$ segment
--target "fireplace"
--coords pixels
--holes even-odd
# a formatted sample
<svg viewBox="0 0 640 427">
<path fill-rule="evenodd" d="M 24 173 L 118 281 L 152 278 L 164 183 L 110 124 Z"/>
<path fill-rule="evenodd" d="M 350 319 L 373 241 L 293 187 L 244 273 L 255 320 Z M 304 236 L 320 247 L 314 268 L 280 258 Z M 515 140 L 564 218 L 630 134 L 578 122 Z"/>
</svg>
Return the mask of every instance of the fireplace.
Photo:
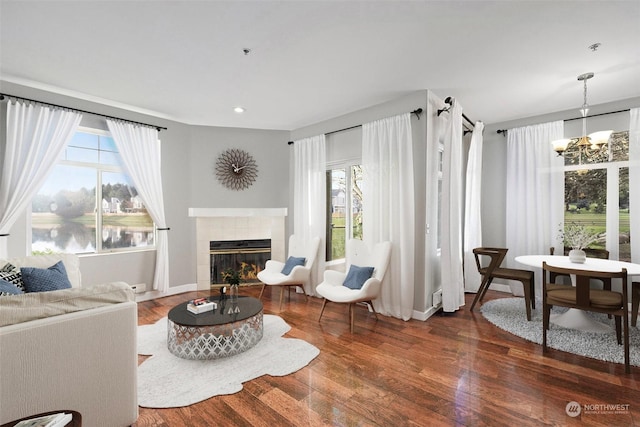
<svg viewBox="0 0 640 427">
<path fill-rule="evenodd" d="M 242 280 L 243 283 L 258 283 L 257 273 L 262 270 L 267 260 L 271 259 L 271 239 L 254 239 L 252 240 L 210 241 L 209 255 L 210 257 L 210 285 L 217 285 L 225 283 L 222 277 L 222 273 L 229 268 L 243 271 Z"/>
<path fill-rule="evenodd" d="M 189 208 L 189 216 L 196 219 L 196 277 L 198 290 L 210 290 L 212 281 L 210 247 L 212 242 L 247 241 L 263 239 L 270 239 L 270 249 L 271 259 L 284 262 L 286 253 L 285 248 L 285 236 L 287 208 Z M 264 268 L 264 261 L 259 267 Z"/>
</svg>

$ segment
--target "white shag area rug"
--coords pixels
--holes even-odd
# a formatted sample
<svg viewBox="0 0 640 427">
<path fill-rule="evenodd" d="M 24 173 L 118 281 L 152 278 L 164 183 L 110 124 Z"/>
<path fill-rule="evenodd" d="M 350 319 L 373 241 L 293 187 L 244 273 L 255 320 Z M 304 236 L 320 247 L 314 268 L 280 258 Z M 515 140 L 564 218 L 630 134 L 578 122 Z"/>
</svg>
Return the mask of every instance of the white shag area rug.
<svg viewBox="0 0 640 427">
<path fill-rule="evenodd" d="M 575 354 L 605 361 L 624 364 L 624 348 L 616 340 L 614 319 L 610 319 L 604 314 L 587 312 L 593 319 L 611 326 L 613 331 L 609 333 L 600 333 L 584 332 L 573 329 L 567 329 L 551 323 L 547 336 L 547 343 L 548 347 Z M 481 308 L 481 312 L 486 319 L 501 329 L 538 344 L 542 345 L 542 301 L 536 300 L 536 310 L 532 310 L 532 321 L 526 321 L 524 302 L 522 298 L 502 298 L 484 302 Z M 630 365 L 640 366 L 640 330 L 636 327 L 629 326 L 630 346 Z M 567 309 L 553 307 L 551 313 L 561 313 Z"/>
<path fill-rule="evenodd" d="M 273 376 L 284 376 L 292 373 L 309 364 L 320 352 L 318 348 L 301 339 L 286 338 L 282 337 L 291 327 L 279 316 L 265 314 L 263 318 L 264 326 L 263 338 L 253 347 L 245 352 L 229 357 L 212 360 L 185 360 L 172 355 L 167 348 L 167 318 L 165 317 L 152 325 L 138 326 L 138 354 L 151 356 L 138 366 L 138 404 L 143 407 L 154 408 L 164 408 L 188 406 L 218 395 L 233 394 L 243 389 L 243 383 L 266 374 Z"/>
</svg>

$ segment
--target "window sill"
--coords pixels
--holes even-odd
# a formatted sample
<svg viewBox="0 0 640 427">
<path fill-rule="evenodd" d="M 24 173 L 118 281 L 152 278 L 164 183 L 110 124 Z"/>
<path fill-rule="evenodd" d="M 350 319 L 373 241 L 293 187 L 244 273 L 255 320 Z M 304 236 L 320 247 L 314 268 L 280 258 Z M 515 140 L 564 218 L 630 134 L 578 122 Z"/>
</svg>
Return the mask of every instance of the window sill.
<svg viewBox="0 0 640 427">
<path fill-rule="evenodd" d="M 78 258 L 86 258 L 106 256 L 115 255 L 138 254 L 137 253 L 156 251 L 156 247 L 150 247 L 148 248 L 143 248 L 132 250 L 127 250 L 115 251 L 95 253 L 77 254 Z"/>
</svg>

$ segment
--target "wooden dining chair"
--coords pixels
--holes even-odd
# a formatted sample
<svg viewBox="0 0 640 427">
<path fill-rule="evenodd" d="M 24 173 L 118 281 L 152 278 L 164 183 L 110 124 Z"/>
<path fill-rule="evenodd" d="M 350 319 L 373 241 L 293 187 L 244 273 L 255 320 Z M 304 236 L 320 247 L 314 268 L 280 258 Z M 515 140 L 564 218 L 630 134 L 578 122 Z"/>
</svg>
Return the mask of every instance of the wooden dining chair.
<svg viewBox="0 0 640 427">
<path fill-rule="evenodd" d="M 584 248 L 583 250 L 588 258 L 609 259 L 609 251 L 605 249 L 600 249 Z M 555 273 L 550 273 L 550 283 L 548 288 L 549 290 L 561 288 L 564 286 L 572 284 L 569 278 L 567 280 L 568 283 L 558 283 L 557 277 L 566 277 L 563 275 L 559 275 Z M 591 278 L 602 282 L 602 290 L 611 290 L 611 278 Z M 564 249 L 564 255 L 567 256 L 572 248 L 565 246 Z M 554 255 L 555 247 L 550 247 L 550 254 Z M 607 317 L 612 318 L 611 313 Z"/>
<path fill-rule="evenodd" d="M 632 307 L 631 322 L 631 326 L 636 326 L 638 314 L 640 303 L 640 282 L 632 282 Z"/>
<path fill-rule="evenodd" d="M 624 345 L 624 355 L 625 373 L 630 373 L 629 352 L 628 298 L 628 285 L 627 270 L 623 268 L 620 272 L 603 272 L 599 271 L 570 269 L 551 266 L 543 261 L 543 352 L 547 352 L 547 332 L 549 328 L 551 307 L 556 306 L 575 308 L 581 310 L 610 314 L 614 316 L 615 320 L 617 342 Z M 622 287 L 621 292 L 607 290 L 591 289 L 590 284 L 590 278 L 622 279 Z M 549 289 L 551 272 L 560 275 L 575 275 L 575 286 L 564 286 L 560 288 Z"/>
<path fill-rule="evenodd" d="M 598 249 L 587 248 L 583 249 L 585 253 L 588 258 L 592 258 L 609 259 L 609 251 L 605 249 Z M 598 278 L 603 284 L 603 290 L 611 290 L 611 280 L 607 278 Z M 563 285 L 557 283 L 557 277 L 563 277 L 563 275 L 558 275 L 554 273 L 551 273 L 550 284 L 551 284 L 550 289 L 557 287 L 552 284 Z M 572 248 L 564 246 L 564 255 L 567 256 Z M 550 246 L 550 254 L 554 255 L 555 248 Z M 568 281 L 567 285 L 570 285 L 572 282 Z"/>
<path fill-rule="evenodd" d="M 534 272 L 529 270 L 506 268 L 500 267 L 509 249 L 504 248 L 478 247 L 473 250 L 477 268 L 482 278 L 481 284 L 469 310 L 472 311 L 477 303 L 482 301 L 486 292 L 490 286 L 494 278 L 518 281 L 522 283 L 523 287 L 527 321 L 531 321 L 531 309 L 535 309 L 535 289 Z M 490 261 L 486 264 L 487 259 Z"/>
</svg>

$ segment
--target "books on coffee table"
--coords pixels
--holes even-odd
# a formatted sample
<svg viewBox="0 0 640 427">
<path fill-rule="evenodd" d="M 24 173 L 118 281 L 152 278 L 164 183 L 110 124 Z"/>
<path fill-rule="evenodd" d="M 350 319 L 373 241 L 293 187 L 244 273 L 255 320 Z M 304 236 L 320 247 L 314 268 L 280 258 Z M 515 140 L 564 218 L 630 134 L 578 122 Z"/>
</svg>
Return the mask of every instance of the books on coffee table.
<svg viewBox="0 0 640 427">
<path fill-rule="evenodd" d="M 217 302 L 209 301 L 203 298 L 204 299 L 199 299 L 190 301 L 187 305 L 187 310 L 192 313 L 197 314 L 203 313 L 217 309 Z"/>
</svg>

